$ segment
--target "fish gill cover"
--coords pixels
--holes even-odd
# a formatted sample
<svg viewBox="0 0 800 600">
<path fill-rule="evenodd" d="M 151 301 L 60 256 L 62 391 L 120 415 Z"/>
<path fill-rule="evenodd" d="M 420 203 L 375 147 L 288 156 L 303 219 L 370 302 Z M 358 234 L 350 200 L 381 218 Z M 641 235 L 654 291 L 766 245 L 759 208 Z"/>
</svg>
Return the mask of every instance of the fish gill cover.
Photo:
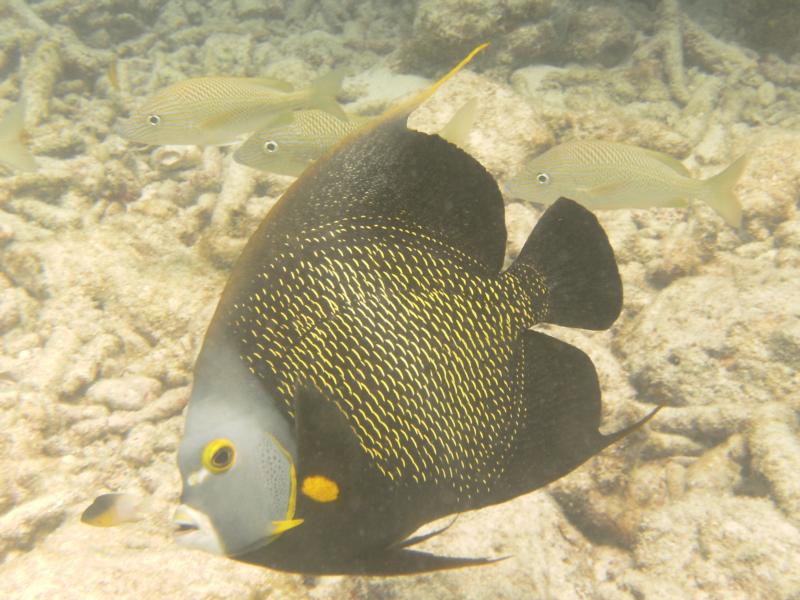
<svg viewBox="0 0 800 600">
<path fill-rule="evenodd" d="M 0 2 L 0 119 L 24 101 L 23 135 L 14 137 L 36 158 L 34 173 L 3 164 L 0 196 L 0 597 L 234 598 L 255 595 L 326 598 L 391 596 L 434 597 L 793 597 L 800 593 L 797 397 L 800 344 L 797 304 L 800 258 L 797 201 L 800 191 L 798 15 L 794 1 L 737 0 L 730 2 L 496 0 L 332 3 L 249 1 L 122 0 L 39 2 Z M 179 81 L 202 76 L 257 77 L 284 81 L 301 90 L 330 71 L 345 69 L 340 101 L 348 113 L 375 116 L 396 98 L 425 88 L 474 46 L 487 39 L 492 49 L 410 116 L 411 128 L 435 133 L 471 98 L 478 98 L 478 115 L 465 148 L 498 181 L 505 182 L 547 149 L 572 140 L 604 140 L 654 150 L 680 160 L 695 180 L 713 177 L 743 153 L 751 158 L 733 192 L 743 207 L 741 228 L 730 227 L 705 203 L 690 200 L 688 206 L 596 212 L 614 251 L 625 288 L 625 306 L 611 330 L 599 333 L 551 328 L 538 329 L 590 355 L 603 393 L 602 433 L 617 431 L 658 404 L 668 404 L 649 425 L 543 490 L 460 516 L 445 532 L 414 547 L 440 556 L 513 557 L 485 567 L 398 578 L 304 578 L 184 549 L 174 543 L 171 517 L 181 491 L 175 465 L 195 359 L 230 270 L 247 240 L 293 179 L 249 169 L 231 160 L 236 147 L 145 146 L 122 139 L 115 128 L 146 98 Z M 144 517 L 116 528 L 92 528 L 79 519 L 96 497 L 117 492 L 152 500 Z M 506 263 L 516 259 L 544 208 L 506 196 Z"/>
</svg>

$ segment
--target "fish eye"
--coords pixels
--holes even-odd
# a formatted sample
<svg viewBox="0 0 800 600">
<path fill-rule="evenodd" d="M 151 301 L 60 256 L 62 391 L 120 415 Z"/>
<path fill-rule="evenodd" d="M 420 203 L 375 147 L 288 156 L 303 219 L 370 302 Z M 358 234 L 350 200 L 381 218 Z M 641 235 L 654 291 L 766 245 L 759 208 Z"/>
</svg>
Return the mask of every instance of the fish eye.
<svg viewBox="0 0 800 600">
<path fill-rule="evenodd" d="M 151 125 L 155 126 L 159 124 L 161 120 L 160 116 L 153 114 L 148 117 L 148 121 Z"/>
<path fill-rule="evenodd" d="M 233 444 L 230 440 L 223 438 L 219 438 L 209 442 L 203 450 L 202 459 L 203 466 L 211 472 L 217 474 L 224 472 L 231 468 L 235 460 L 235 448 Z"/>
<path fill-rule="evenodd" d="M 278 150 L 278 143 L 272 140 L 268 140 L 270 141 L 265 142 L 263 146 L 264 150 L 269 153 L 272 153 Z"/>
<path fill-rule="evenodd" d="M 547 173 L 541 172 L 537 174 L 536 179 L 539 184 L 545 185 L 549 183 L 550 181 L 550 177 Z"/>
</svg>

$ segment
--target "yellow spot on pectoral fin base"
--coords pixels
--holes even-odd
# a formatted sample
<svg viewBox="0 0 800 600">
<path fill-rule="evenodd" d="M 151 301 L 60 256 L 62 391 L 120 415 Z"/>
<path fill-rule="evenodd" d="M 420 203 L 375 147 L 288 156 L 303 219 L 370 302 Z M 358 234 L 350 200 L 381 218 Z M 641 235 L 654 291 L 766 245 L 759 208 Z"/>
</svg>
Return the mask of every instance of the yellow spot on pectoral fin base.
<svg viewBox="0 0 800 600">
<path fill-rule="evenodd" d="M 315 501 L 322 503 L 332 502 L 338 499 L 339 493 L 339 486 L 333 481 L 325 476 L 317 475 L 305 477 L 302 483 L 301 490 L 303 494 Z"/>
<path fill-rule="evenodd" d="M 279 535 L 302 524 L 304 521 L 304 519 L 287 519 L 289 520 L 272 521 L 273 528 L 272 535 Z"/>
</svg>

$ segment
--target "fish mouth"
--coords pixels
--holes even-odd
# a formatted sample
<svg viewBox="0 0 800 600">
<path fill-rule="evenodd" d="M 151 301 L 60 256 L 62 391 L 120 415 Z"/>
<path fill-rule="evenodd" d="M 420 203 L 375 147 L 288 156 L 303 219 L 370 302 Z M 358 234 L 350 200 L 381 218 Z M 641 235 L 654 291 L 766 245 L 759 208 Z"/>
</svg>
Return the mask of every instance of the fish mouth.
<svg viewBox="0 0 800 600">
<path fill-rule="evenodd" d="M 174 532 L 178 536 L 195 531 L 199 530 L 199 528 L 196 524 L 192 523 L 180 522 L 175 522 L 176 528 Z"/>
<path fill-rule="evenodd" d="M 200 529 L 199 525 L 187 507 L 181 505 L 176 511 L 173 518 L 173 522 L 176 527 L 174 533 L 177 535 L 183 535 Z"/>
<path fill-rule="evenodd" d="M 219 555 L 225 555 L 224 546 L 220 537 L 208 516 L 201 512 L 182 503 L 176 510 L 173 517 L 175 528 L 174 532 L 177 542 L 182 546 L 201 550 Z"/>
</svg>

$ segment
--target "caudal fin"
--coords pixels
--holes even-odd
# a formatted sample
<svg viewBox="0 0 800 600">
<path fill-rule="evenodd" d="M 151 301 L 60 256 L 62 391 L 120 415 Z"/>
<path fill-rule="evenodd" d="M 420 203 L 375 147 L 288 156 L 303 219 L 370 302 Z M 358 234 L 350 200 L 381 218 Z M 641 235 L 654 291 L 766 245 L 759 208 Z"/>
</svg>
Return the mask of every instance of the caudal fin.
<svg viewBox="0 0 800 600">
<path fill-rule="evenodd" d="M 541 315 L 540 320 L 558 325 L 597 330 L 609 328 L 619 315 L 622 305 L 622 286 L 613 251 L 604 231 L 593 214 L 572 200 L 561 198 L 548 208 L 538 222 L 510 271 L 532 288 L 537 305 L 543 301 L 545 305 L 544 315 L 538 306 L 533 311 Z"/>
<path fill-rule="evenodd" d="M 451 118 L 449 122 L 438 132 L 439 136 L 460 148 L 464 149 L 469 136 L 476 119 L 478 102 L 477 98 L 473 98 L 460 107 Z"/>
<path fill-rule="evenodd" d="M 348 117 L 336 100 L 336 95 L 340 92 L 342 83 L 344 76 L 344 71 L 340 70 L 334 70 L 318 78 L 311 83 L 311 106 L 327 112 L 337 117 L 346 121 Z"/>
<path fill-rule="evenodd" d="M 31 171 L 35 170 L 37 166 L 34 158 L 28 150 L 25 144 L 24 121 L 24 103 L 21 101 L 8 111 L 0 124 L 0 162 L 18 170 Z"/>
<path fill-rule="evenodd" d="M 742 155 L 722 172 L 704 181 L 704 193 L 701 198 L 710 205 L 723 219 L 729 225 L 736 228 L 740 228 L 742 216 L 742 208 L 740 202 L 733 193 L 733 189 L 741 176 L 748 163 L 748 155 Z"/>
</svg>

